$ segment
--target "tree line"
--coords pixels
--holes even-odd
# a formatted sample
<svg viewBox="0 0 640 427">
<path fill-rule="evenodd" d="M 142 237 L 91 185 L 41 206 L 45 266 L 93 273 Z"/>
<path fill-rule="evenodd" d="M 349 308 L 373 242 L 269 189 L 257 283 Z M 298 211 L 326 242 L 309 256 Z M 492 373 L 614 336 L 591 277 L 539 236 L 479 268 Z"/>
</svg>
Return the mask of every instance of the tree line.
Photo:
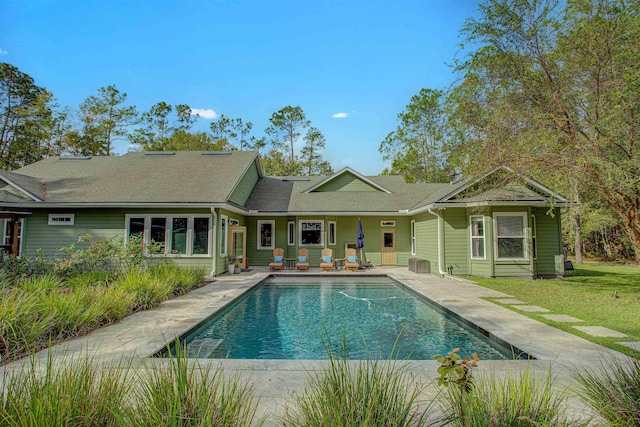
<svg viewBox="0 0 640 427">
<path fill-rule="evenodd" d="M 210 132 L 192 130 L 199 116 L 186 104 L 171 105 L 161 101 L 140 113 L 135 105 L 128 103 L 126 94 L 113 85 L 99 88 L 96 95 L 91 95 L 74 110 L 68 107 L 61 108 L 50 91 L 37 85 L 32 77 L 8 63 L 0 63 L 0 119 L 2 128 L 0 138 L 0 169 L 12 170 L 51 156 L 65 155 L 106 156 L 114 155 L 114 143 L 122 140 L 129 141 L 132 150 L 155 151 L 195 150 L 200 151 L 265 150 L 269 144 L 269 150 L 263 154 L 265 172 L 270 175 L 324 175 L 333 173 L 332 166 L 321 157 L 326 141 L 320 130 L 313 126 L 299 106 L 287 106 L 272 114 L 264 136 L 258 137 L 253 134 L 253 124 L 246 120 L 221 115 L 210 123 Z M 295 150 L 301 140 L 303 144 L 300 150 Z"/>
<path fill-rule="evenodd" d="M 547 184 L 581 205 L 571 211 L 571 225 L 566 231 L 574 240 L 576 260 L 580 263 L 583 243 L 609 258 L 625 256 L 640 259 L 640 150 L 638 144 L 640 119 L 640 2 L 624 0 L 486 0 L 479 5 L 479 16 L 467 19 L 460 32 L 462 57 L 455 57 L 452 64 L 457 80 L 448 90 L 424 89 L 411 99 L 405 110 L 398 115 L 398 127 L 380 143 L 379 150 L 392 165 L 382 173 L 400 173 L 410 182 L 433 182 L 462 175 L 479 176 L 503 164 Z"/>
</svg>

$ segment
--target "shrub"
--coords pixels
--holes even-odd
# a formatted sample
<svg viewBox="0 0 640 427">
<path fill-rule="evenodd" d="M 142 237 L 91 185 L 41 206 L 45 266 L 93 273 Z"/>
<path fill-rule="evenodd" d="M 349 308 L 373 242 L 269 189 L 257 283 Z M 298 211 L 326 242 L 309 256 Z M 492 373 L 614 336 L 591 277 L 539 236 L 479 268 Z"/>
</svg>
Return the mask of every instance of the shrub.
<svg viewBox="0 0 640 427">
<path fill-rule="evenodd" d="M 587 426 L 591 422 L 571 420 L 565 414 L 567 396 L 566 392 L 554 392 L 553 387 L 553 377 L 549 371 L 543 381 L 537 381 L 531 369 L 524 369 L 517 375 L 507 372 L 503 378 L 499 378 L 495 372 L 478 378 L 471 389 L 460 398 L 459 390 L 448 388 L 448 394 L 455 393 L 444 401 L 443 413 L 448 414 L 448 421 L 454 426 L 512 427 L 551 426 Z"/>
<path fill-rule="evenodd" d="M 301 394 L 295 395 L 292 403 L 286 405 L 282 421 L 287 426 L 425 426 L 433 404 L 417 401 L 425 387 L 412 377 L 407 364 L 390 358 L 385 360 L 370 359 L 359 361 L 349 361 L 345 351 L 342 357 L 338 357 L 329 351 L 329 365 L 326 371 L 313 375 L 309 381 L 309 387 Z"/>
<path fill-rule="evenodd" d="M 578 393 L 582 399 L 588 403 L 612 426 L 640 426 L 640 360 L 629 357 L 621 359 L 612 354 L 603 357 L 600 365 L 597 369 L 585 368 L 573 371 L 572 375 L 579 385 Z"/>
<path fill-rule="evenodd" d="M 256 419 L 257 404 L 253 400 L 253 387 L 242 381 L 237 374 L 231 378 L 225 378 L 223 371 L 211 369 L 211 365 L 201 366 L 197 358 L 191 362 L 187 357 L 186 346 L 182 346 L 176 339 L 176 356 L 164 361 L 157 360 L 149 362 L 168 362 L 168 366 L 159 367 L 146 365 L 138 377 L 139 386 L 135 390 L 132 406 L 121 419 L 121 424 L 129 426 L 148 426 L 153 425 L 189 427 L 194 426 L 237 426 L 262 425 L 265 419 Z"/>
<path fill-rule="evenodd" d="M 9 280 L 13 283 L 23 278 L 28 277 L 39 276 L 53 273 L 56 268 L 56 264 L 46 256 L 39 249 L 34 257 L 30 257 L 26 255 L 19 257 L 13 254 L 9 255 L 5 254 L 0 254 L 0 269 Z"/>
</svg>

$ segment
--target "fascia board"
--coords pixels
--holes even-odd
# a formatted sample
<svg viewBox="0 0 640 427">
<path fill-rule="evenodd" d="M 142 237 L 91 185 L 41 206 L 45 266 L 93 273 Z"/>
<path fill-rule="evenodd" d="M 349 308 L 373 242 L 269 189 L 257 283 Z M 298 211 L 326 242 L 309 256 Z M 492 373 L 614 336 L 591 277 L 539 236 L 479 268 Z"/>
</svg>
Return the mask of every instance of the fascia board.
<svg viewBox="0 0 640 427">
<path fill-rule="evenodd" d="M 359 179 L 365 182 L 375 188 L 386 193 L 391 194 L 392 192 L 381 185 L 374 182 L 349 167 L 345 167 L 339 171 L 330 176 L 329 176 L 310 187 L 303 191 L 302 193 L 309 193 L 325 184 L 330 181 L 345 173 L 351 173 Z"/>
<path fill-rule="evenodd" d="M 6 177 L 2 176 L 0 176 L 0 180 L 4 181 L 6 183 L 10 186 L 14 188 L 36 202 L 42 202 L 43 200 L 15 183 L 11 180 Z"/>
</svg>

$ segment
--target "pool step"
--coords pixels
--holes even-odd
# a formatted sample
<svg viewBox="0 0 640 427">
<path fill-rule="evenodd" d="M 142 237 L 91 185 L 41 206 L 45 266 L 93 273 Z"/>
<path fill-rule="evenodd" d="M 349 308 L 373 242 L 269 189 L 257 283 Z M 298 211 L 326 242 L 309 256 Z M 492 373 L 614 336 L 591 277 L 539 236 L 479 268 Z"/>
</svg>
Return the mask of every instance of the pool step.
<svg viewBox="0 0 640 427">
<path fill-rule="evenodd" d="M 222 339 L 203 338 L 201 339 L 195 339 L 188 344 L 187 350 L 189 358 L 207 358 L 224 357 L 222 353 L 224 340 Z"/>
</svg>

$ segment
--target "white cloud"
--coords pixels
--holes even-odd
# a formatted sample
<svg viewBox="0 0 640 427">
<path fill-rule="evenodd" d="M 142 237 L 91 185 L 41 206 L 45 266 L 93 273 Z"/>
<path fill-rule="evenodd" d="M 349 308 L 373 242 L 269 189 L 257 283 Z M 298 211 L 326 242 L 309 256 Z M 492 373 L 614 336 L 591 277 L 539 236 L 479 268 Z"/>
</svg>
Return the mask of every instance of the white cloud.
<svg viewBox="0 0 640 427">
<path fill-rule="evenodd" d="M 197 115 L 202 118 L 207 119 L 214 119 L 219 116 L 218 115 L 213 109 L 203 109 L 191 108 L 191 115 Z"/>
<path fill-rule="evenodd" d="M 1 48 L 0 49 L 0 55 L 5 55 L 9 53 Z"/>
<path fill-rule="evenodd" d="M 347 118 L 349 114 L 344 112 L 341 112 L 339 113 L 334 114 L 330 117 L 335 118 Z"/>
</svg>

